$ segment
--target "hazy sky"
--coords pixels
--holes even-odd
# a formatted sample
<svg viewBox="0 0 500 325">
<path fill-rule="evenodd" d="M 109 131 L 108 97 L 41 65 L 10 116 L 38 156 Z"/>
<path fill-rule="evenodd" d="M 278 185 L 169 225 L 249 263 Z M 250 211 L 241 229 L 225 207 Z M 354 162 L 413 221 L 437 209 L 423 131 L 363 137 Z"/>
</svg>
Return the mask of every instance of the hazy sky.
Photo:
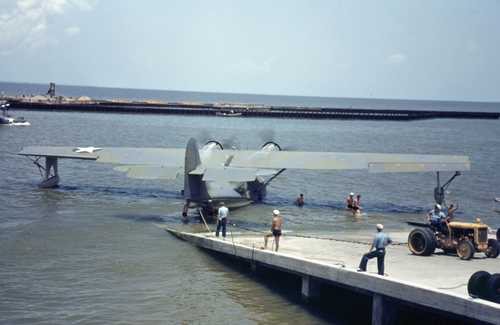
<svg viewBox="0 0 500 325">
<path fill-rule="evenodd" d="M 0 81 L 49 83 L 159 89 L 341 97 L 363 97 L 500 101 L 500 1 L 477 0 L 353 1 L 258 1 L 203 1 L 49 0 L 0 0 Z"/>
</svg>

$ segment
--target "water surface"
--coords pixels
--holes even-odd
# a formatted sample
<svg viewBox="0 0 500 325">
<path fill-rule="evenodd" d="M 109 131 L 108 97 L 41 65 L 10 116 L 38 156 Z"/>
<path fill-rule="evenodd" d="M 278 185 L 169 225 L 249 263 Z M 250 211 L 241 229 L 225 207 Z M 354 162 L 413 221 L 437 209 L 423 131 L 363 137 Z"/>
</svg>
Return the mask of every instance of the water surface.
<svg viewBox="0 0 500 325">
<path fill-rule="evenodd" d="M 496 229 L 500 223 L 493 198 L 499 195 L 500 128 L 497 120 L 431 120 L 408 122 L 283 120 L 275 119 L 168 116 L 87 113 L 59 113 L 24 111 L 11 113 L 24 116 L 32 123 L 31 127 L 0 127 L 0 323 L 10 324 L 125 323 L 319 323 L 336 321 L 294 302 L 294 300 L 243 274 L 184 242 L 176 240 L 153 225 L 159 223 L 188 228 L 200 226 L 194 217 L 188 226 L 180 222 L 182 180 L 167 182 L 128 179 L 108 165 L 93 162 L 60 160 L 61 187 L 54 190 L 43 190 L 36 187 L 40 177 L 36 168 L 27 158 L 10 155 L 29 145 L 184 147 L 189 137 L 195 136 L 200 142 L 211 138 L 246 149 L 259 148 L 265 141 L 274 140 L 283 147 L 297 150 L 455 154 L 470 155 L 473 169 L 459 177 L 449 188 L 448 201 L 459 203 L 459 219 L 470 220 L 477 215 Z M 241 209 L 231 214 L 232 221 L 244 227 L 259 230 L 267 229 L 272 209 L 279 208 L 285 216 L 286 228 L 297 234 L 315 234 L 338 236 L 358 232 L 371 232 L 375 223 L 383 222 L 389 232 L 408 229 L 405 220 L 420 220 L 432 205 L 435 177 L 432 173 L 414 174 L 373 174 L 355 171 L 318 172 L 289 170 L 272 182 L 265 203 Z M 354 220 L 343 208 L 344 197 L 351 191 L 362 193 L 366 215 Z M 291 205 L 298 193 L 305 193 L 306 205 L 303 209 Z"/>
</svg>

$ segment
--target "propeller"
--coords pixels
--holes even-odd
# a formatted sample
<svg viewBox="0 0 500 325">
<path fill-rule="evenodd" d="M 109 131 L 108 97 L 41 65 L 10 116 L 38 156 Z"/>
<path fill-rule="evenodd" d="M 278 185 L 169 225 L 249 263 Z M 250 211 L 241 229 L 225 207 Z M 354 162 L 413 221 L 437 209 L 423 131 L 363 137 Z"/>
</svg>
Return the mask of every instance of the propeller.
<svg viewBox="0 0 500 325">
<path fill-rule="evenodd" d="M 226 149 L 236 150 L 240 149 L 240 145 L 238 140 L 235 135 L 233 135 L 228 138 L 222 139 L 222 144 L 225 150 Z"/>
<path fill-rule="evenodd" d="M 204 129 L 201 129 L 198 134 L 196 138 L 199 144 L 203 145 L 204 144 L 211 140 L 213 140 L 213 138 L 208 130 Z"/>
<path fill-rule="evenodd" d="M 258 132 L 258 134 L 262 141 L 262 143 L 273 142 L 279 144 L 283 151 L 290 151 L 297 150 L 297 147 L 292 145 L 288 145 L 282 146 L 276 139 L 276 135 L 274 130 L 272 129 L 264 129 Z"/>
<path fill-rule="evenodd" d="M 199 133 L 197 137 L 196 137 L 199 144 L 203 145 L 209 141 L 213 141 L 214 140 L 219 141 L 222 145 L 224 149 L 226 149 L 237 150 L 241 148 L 239 141 L 235 135 L 232 135 L 226 138 L 223 138 L 221 141 L 216 138 L 218 137 L 213 136 L 209 130 L 203 129 L 199 131 Z"/>
</svg>

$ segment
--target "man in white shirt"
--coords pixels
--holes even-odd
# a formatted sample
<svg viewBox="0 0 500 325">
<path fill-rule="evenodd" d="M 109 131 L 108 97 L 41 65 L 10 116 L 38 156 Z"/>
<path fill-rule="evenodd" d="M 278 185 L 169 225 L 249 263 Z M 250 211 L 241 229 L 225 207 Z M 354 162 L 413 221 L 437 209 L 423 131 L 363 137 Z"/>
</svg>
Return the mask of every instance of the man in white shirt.
<svg viewBox="0 0 500 325">
<path fill-rule="evenodd" d="M 434 228 L 435 229 L 439 231 L 443 231 L 443 223 L 446 219 L 446 215 L 442 212 L 440 204 L 435 204 L 435 205 L 434 209 L 429 212 L 428 215 L 428 219 L 430 223 Z"/>
<path fill-rule="evenodd" d="M 217 222 L 216 237 L 219 237 L 219 233 L 222 227 L 222 236 L 224 240 L 226 236 L 226 230 L 227 218 L 229 214 L 229 210 L 228 209 L 224 204 L 224 202 L 220 202 L 220 206 L 218 210 Z"/>
</svg>

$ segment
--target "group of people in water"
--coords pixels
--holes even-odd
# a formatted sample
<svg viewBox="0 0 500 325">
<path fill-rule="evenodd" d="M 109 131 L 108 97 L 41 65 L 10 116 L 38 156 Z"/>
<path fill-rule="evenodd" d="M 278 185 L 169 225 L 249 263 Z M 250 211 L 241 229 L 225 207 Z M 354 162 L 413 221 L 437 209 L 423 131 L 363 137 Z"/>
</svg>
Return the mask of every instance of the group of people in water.
<svg viewBox="0 0 500 325">
<path fill-rule="evenodd" d="M 362 211 L 361 204 L 361 196 L 359 193 L 355 196 L 353 195 L 355 195 L 352 191 L 348 196 L 346 200 L 346 204 L 347 208 L 351 211 L 353 215 L 357 215 L 361 214 L 361 209 Z"/>
<path fill-rule="evenodd" d="M 360 215 L 362 210 L 361 203 L 361 196 L 359 193 L 355 195 L 352 191 L 348 196 L 346 200 L 346 208 L 351 211 L 353 215 Z M 295 202 L 295 206 L 296 205 L 299 207 L 303 207 L 305 203 L 304 194 L 302 193 L 296 198 Z"/>
</svg>

